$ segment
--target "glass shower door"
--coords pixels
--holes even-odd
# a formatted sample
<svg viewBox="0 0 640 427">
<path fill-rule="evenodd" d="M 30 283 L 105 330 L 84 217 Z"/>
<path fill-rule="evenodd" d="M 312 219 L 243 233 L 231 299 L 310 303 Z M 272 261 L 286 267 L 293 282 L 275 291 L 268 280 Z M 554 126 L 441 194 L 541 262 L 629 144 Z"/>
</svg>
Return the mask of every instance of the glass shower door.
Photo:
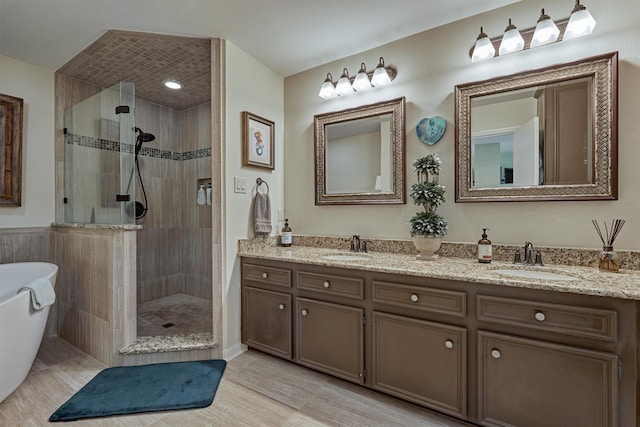
<svg viewBox="0 0 640 427">
<path fill-rule="evenodd" d="M 135 216 L 129 216 L 127 207 L 135 200 L 135 180 L 129 178 L 133 176 L 135 166 L 134 157 L 135 133 L 135 88 L 132 82 L 121 82 L 65 110 L 64 115 L 64 219 L 66 223 L 125 224 L 135 224 Z"/>
</svg>

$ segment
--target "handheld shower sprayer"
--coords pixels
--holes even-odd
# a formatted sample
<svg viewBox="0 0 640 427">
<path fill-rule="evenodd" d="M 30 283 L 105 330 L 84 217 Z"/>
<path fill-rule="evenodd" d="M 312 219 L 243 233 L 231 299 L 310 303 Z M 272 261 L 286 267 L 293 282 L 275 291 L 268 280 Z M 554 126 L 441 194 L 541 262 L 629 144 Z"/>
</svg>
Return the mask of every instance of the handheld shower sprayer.
<svg viewBox="0 0 640 427">
<path fill-rule="evenodd" d="M 135 149 L 135 156 L 134 165 L 132 169 L 127 188 L 127 193 L 128 193 L 135 171 L 137 171 L 138 178 L 144 199 L 144 204 L 138 201 L 130 202 L 127 206 L 127 213 L 130 217 L 134 217 L 137 219 L 142 219 L 146 214 L 148 210 L 148 202 L 146 193 L 140 172 L 138 160 L 138 155 L 141 150 L 143 143 L 155 140 L 155 136 L 152 134 L 143 132 L 141 128 L 135 127 L 133 132 L 138 133 L 136 138 Z"/>
</svg>

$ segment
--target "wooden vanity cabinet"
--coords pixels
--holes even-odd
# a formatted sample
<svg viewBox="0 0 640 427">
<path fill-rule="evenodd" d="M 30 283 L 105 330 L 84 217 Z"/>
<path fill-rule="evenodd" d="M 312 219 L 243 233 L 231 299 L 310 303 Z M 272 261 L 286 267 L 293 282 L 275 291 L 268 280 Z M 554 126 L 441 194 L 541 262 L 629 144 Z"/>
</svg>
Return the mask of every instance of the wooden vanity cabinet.
<svg viewBox="0 0 640 427">
<path fill-rule="evenodd" d="M 296 360 L 299 364 L 325 372 L 346 380 L 360 384 L 364 384 L 364 309 L 303 298 L 296 298 Z"/>
<path fill-rule="evenodd" d="M 291 285 L 291 274 L 290 270 L 251 264 L 244 264 L 242 278 L 242 341 L 247 345 L 270 354 L 290 360 L 293 358 L 292 345 L 292 299 L 291 294 L 280 291 L 289 289 Z"/>
<path fill-rule="evenodd" d="M 640 304 L 634 300 L 525 288 L 514 285 L 494 285 L 290 262 L 242 258 L 242 340 L 249 346 L 384 393 L 481 425 L 494 426 L 555 426 L 640 427 L 640 349 Z"/>
<path fill-rule="evenodd" d="M 618 357 L 614 354 L 561 345 L 553 343 L 479 331 L 478 336 L 478 361 L 480 416 L 481 424 L 490 426 L 555 427 L 577 426 L 590 427 L 617 426 L 618 400 Z"/>
<path fill-rule="evenodd" d="M 466 418 L 467 341 L 466 328 L 459 327 L 374 311 L 372 331 L 372 388 L 461 418 Z"/>
</svg>

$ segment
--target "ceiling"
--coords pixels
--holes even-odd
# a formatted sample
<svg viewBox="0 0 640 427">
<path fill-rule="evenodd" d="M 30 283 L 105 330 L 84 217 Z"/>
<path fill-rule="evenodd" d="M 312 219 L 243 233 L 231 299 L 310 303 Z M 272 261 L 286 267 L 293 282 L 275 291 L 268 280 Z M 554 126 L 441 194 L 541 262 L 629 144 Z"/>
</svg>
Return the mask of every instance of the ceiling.
<svg viewBox="0 0 640 427">
<path fill-rule="evenodd" d="M 66 64 L 65 73 L 102 86 L 111 85 L 97 79 L 98 70 L 128 68 L 137 80 L 145 76 L 155 81 L 172 77 L 199 89 L 201 83 L 191 81 L 208 59 L 181 51 L 185 46 L 175 36 L 162 39 L 169 44 L 158 51 L 159 35 L 187 36 L 193 38 L 222 38 L 232 43 L 284 77 L 448 23 L 516 2 L 521 0 L 404 0 L 393 2 L 386 0 L 315 1 L 306 0 L 0 0 L 0 54 L 52 70 L 59 70 Z M 191 62 L 191 77 L 153 75 L 161 71 L 157 63 L 170 57 L 175 63 Z M 118 35 L 126 38 L 127 32 L 156 33 L 131 35 L 118 46 L 117 31 L 106 34 L 109 29 L 125 30 Z M 145 84 L 130 77 L 125 79 L 136 83 L 137 94 L 144 99 Z M 203 43 L 188 38 L 190 44 Z M 181 97 L 173 93 L 168 98 Z"/>
</svg>

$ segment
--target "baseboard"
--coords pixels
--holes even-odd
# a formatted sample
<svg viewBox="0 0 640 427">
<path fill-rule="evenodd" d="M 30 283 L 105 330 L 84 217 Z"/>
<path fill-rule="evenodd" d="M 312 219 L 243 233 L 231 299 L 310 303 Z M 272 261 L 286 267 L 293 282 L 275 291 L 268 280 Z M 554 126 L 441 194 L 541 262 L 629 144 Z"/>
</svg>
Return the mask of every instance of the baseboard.
<svg viewBox="0 0 640 427">
<path fill-rule="evenodd" d="M 236 345 L 228 349 L 223 350 L 223 358 L 228 361 L 230 361 L 244 352 L 247 351 L 247 346 L 242 344 L 236 344 Z"/>
</svg>

